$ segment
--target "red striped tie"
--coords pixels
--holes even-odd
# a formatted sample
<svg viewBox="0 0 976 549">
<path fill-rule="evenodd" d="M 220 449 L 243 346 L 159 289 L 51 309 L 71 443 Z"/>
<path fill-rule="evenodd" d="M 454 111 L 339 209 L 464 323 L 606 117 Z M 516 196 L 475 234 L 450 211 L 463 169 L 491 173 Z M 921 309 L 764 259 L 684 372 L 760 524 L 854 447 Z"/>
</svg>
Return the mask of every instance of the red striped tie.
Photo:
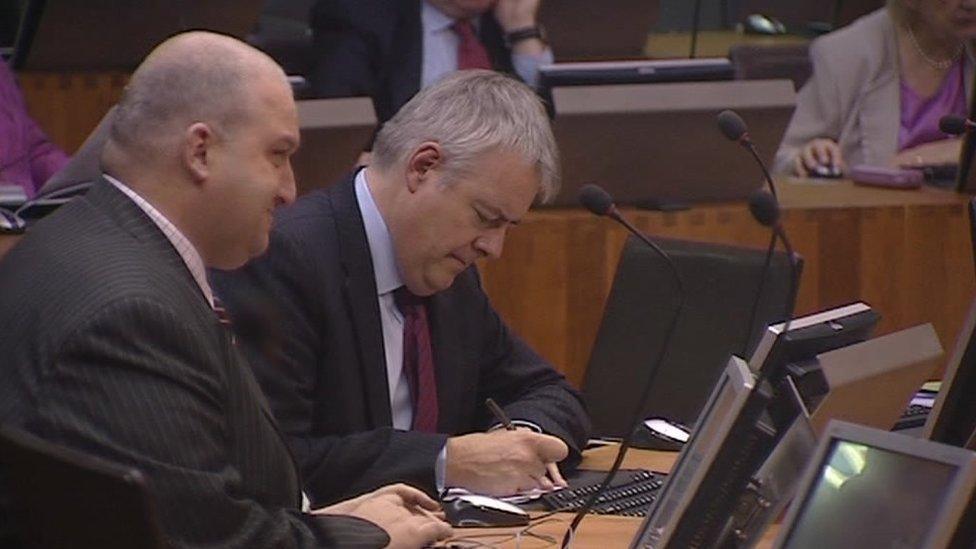
<svg viewBox="0 0 976 549">
<path fill-rule="evenodd" d="M 410 386 L 413 406 L 413 430 L 431 433 L 437 433 L 438 414 L 437 390 L 426 305 L 423 299 L 413 294 L 404 286 L 394 291 L 394 300 L 404 318 L 403 343 L 403 368 Z"/>
<path fill-rule="evenodd" d="M 459 39 L 458 52 L 458 70 L 473 69 L 491 69 L 492 67 L 486 49 L 480 41 L 475 33 L 473 25 L 469 20 L 464 19 L 455 21 L 451 28 L 457 35 Z"/>
</svg>

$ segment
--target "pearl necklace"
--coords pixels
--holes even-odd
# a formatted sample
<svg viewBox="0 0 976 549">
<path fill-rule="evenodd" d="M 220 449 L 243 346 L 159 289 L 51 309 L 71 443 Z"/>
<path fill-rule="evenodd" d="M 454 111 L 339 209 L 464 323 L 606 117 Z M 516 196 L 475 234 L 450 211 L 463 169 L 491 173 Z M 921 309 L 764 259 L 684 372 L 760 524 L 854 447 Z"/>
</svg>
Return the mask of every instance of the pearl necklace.
<svg viewBox="0 0 976 549">
<path fill-rule="evenodd" d="M 956 52 L 949 59 L 938 60 L 931 58 L 921 47 L 911 27 L 907 26 L 908 35 L 914 48 L 923 59 L 926 62 L 931 66 L 940 70 L 946 70 L 952 66 L 962 53 L 964 47 L 961 43 Z"/>
</svg>

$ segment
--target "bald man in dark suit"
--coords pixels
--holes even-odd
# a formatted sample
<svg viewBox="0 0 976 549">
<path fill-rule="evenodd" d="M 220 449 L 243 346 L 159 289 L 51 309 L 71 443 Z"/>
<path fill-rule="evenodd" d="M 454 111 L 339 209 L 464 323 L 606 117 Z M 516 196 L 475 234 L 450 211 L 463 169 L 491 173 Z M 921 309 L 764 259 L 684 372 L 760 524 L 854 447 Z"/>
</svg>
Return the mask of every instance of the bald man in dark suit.
<svg viewBox="0 0 976 549">
<path fill-rule="evenodd" d="M 430 514 L 438 505 L 416 489 L 397 485 L 322 509 L 302 511 L 301 480 L 283 437 L 249 369 L 236 348 L 206 278 L 205 267 L 236 267 L 266 249 L 273 208 L 294 200 L 295 188 L 289 160 L 299 141 L 296 107 L 283 72 L 270 58 L 233 38 L 201 32 L 180 35 L 158 46 L 134 74 L 116 110 L 101 162 L 106 172 L 87 193 L 33 227 L 0 265 L 0 376 L 0 423 L 29 432 L 46 440 L 141 470 L 147 477 L 170 546 L 257 547 L 420 547 L 448 534 L 450 528 Z"/>
</svg>

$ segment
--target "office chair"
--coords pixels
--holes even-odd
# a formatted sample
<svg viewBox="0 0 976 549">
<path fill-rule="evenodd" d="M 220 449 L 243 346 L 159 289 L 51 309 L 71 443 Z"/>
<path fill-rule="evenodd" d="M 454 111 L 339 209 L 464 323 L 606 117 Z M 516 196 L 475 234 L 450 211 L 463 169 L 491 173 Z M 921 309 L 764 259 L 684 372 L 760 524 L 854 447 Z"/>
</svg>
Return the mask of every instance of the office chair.
<svg viewBox="0 0 976 549">
<path fill-rule="evenodd" d="M 583 394 L 593 421 L 594 433 L 599 436 L 623 436 L 630 427 L 627 423 L 648 376 L 653 377 L 649 402 L 643 417 L 662 417 L 690 426 L 694 424 L 712 388 L 732 354 L 745 358 L 750 356 L 766 325 L 782 320 L 786 313 L 790 282 L 790 268 L 785 252 L 775 252 L 760 297 L 755 325 L 749 326 L 753 303 L 760 283 L 766 250 L 699 242 L 658 238 L 652 239 L 671 256 L 681 274 L 685 293 L 685 305 L 666 356 L 656 370 L 652 369 L 677 303 L 674 280 L 665 262 L 644 244 L 630 236 L 624 247 L 592 352 L 583 385 Z"/>
<path fill-rule="evenodd" d="M 9 521 L 26 549 L 101 549 L 112 547 L 159 549 L 165 547 L 143 474 L 132 468 L 110 463 L 86 454 L 56 445 L 15 429 L 2 426 L 0 433 L 0 479 L 0 505 L 3 498 L 9 498 Z"/>
</svg>

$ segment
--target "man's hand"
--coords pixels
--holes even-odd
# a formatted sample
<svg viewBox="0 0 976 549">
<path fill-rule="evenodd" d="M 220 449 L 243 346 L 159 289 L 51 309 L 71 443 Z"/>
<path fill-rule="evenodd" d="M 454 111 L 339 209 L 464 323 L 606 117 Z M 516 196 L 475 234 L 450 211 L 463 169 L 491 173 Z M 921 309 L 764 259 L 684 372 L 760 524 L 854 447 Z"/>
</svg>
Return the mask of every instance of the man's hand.
<svg viewBox="0 0 976 549">
<path fill-rule="evenodd" d="M 524 430 L 509 431 L 497 430 L 489 433 L 478 433 L 449 438 L 447 444 L 447 459 L 445 479 L 447 486 L 459 486 L 475 492 L 498 496 L 509 495 L 522 491 L 533 489 L 551 490 L 555 486 L 567 486 L 555 464 L 568 455 L 568 447 L 563 441 L 555 437 Z"/>
<path fill-rule="evenodd" d="M 356 498 L 340 502 L 331 506 L 313 510 L 313 514 L 349 515 L 370 521 L 385 530 L 391 538 L 389 548 L 400 549 L 423 547 L 451 536 L 453 531 L 444 520 L 438 503 L 419 490 L 403 484 L 397 484 L 384 487 Z"/>
<path fill-rule="evenodd" d="M 504 32 L 508 33 L 516 30 L 537 26 L 537 16 L 540 4 L 540 0 L 498 0 L 495 6 L 494 11 L 495 18 Z"/>
<path fill-rule="evenodd" d="M 958 138 L 949 138 L 942 140 L 924 144 L 902 151 L 895 156 L 892 163 L 897 167 L 910 168 L 922 166 L 952 164 L 957 163 L 960 155 L 962 140 Z"/>
</svg>

